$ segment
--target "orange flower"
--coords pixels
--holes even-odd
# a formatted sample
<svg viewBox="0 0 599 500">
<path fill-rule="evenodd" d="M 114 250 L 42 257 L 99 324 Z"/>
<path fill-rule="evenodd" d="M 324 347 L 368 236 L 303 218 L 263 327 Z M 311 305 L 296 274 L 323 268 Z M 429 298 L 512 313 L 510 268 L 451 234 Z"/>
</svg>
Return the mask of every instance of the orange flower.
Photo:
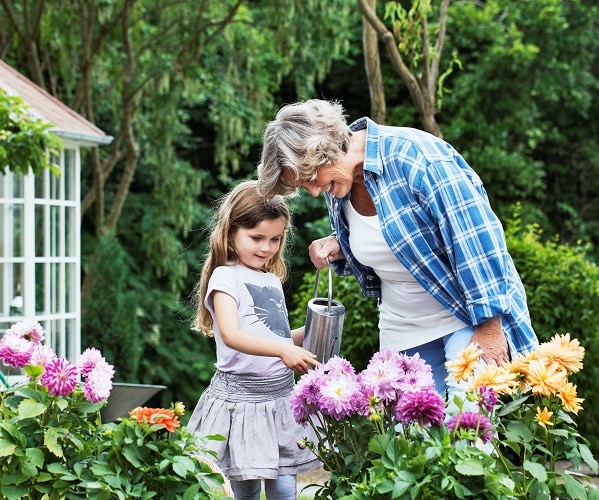
<svg viewBox="0 0 599 500">
<path fill-rule="evenodd" d="M 585 350 L 580 344 L 578 339 L 570 339 L 570 333 L 563 335 L 556 334 L 551 340 L 540 345 L 537 350 L 538 354 L 545 357 L 553 362 L 557 362 L 569 374 L 579 372 L 583 367 L 582 360 L 584 356 Z"/>
<path fill-rule="evenodd" d="M 140 425 L 152 425 L 156 424 L 164 426 L 168 432 L 174 432 L 174 430 L 180 426 L 178 418 L 171 409 L 157 408 L 137 407 L 130 412 L 130 415 L 136 418 Z"/>
<path fill-rule="evenodd" d="M 540 407 L 537 407 L 537 419 L 540 425 L 546 428 L 547 424 L 551 426 L 555 424 L 554 423 L 550 421 L 551 417 L 553 416 L 553 412 L 550 412 L 545 406 L 541 411 Z"/>
<path fill-rule="evenodd" d="M 522 392 L 526 391 L 526 375 L 528 370 L 528 366 L 530 361 L 530 357 L 521 355 L 516 355 L 511 361 L 504 364 L 505 368 L 511 373 L 513 373 L 517 381 L 517 385 Z"/>
<path fill-rule="evenodd" d="M 445 365 L 449 373 L 448 379 L 452 377 L 458 382 L 467 380 L 473 373 L 483 353 L 483 352 L 476 343 L 471 343 L 459 353 L 456 359 L 452 361 L 448 361 Z"/>
<path fill-rule="evenodd" d="M 571 412 L 577 415 L 582 408 L 581 404 L 584 400 L 584 398 L 577 398 L 577 389 L 576 385 L 572 384 L 571 382 L 567 382 L 559 389 L 558 396 L 561 400 L 563 404 L 563 408 L 567 411 Z"/>
<path fill-rule="evenodd" d="M 529 363 L 529 367 L 527 376 L 527 380 L 531 387 L 533 394 L 538 394 L 544 396 L 554 396 L 566 381 L 567 373 L 557 362 L 548 363 L 544 360 L 538 360 L 533 360 Z"/>
<path fill-rule="evenodd" d="M 517 384 L 517 378 L 515 373 L 513 373 L 504 366 L 490 365 L 484 364 L 477 372 L 471 382 L 471 387 L 474 391 L 478 391 L 483 385 L 488 389 L 493 389 L 496 395 L 512 393 L 514 388 Z"/>
</svg>

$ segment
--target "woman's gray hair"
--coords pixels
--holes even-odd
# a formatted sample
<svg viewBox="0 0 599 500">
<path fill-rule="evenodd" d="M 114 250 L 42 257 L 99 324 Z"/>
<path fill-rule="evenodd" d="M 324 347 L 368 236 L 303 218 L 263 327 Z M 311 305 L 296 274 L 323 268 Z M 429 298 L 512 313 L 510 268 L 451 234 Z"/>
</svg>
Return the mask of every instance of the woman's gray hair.
<svg viewBox="0 0 599 500">
<path fill-rule="evenodd" d="M 275 119 L 267 124 L 264 131 L 261 161 L 258 167 L 258 188 L 262 195 L 268 198 L 278 195 L 290 195 L 297 192 L 297 187 L 282 178 L 283 169 L 288 168 L 294 172 L 296 181 L 309 181 L 315 179 L 319 168 L 337 163 L 341 155 L 348 150 L 350 132 L 342 105 L 335 101 L 331 101 L 312 99 L 283 106 L 276 115 Z"/>
</svg>

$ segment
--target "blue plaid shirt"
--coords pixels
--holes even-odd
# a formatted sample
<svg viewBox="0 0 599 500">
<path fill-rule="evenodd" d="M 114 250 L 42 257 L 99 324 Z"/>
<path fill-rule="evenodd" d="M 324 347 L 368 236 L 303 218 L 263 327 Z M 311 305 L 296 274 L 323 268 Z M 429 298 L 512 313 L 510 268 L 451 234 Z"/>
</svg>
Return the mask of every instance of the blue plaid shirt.
<svg viewBox="0 0 599 500">
<path fill-rule="evenodd" d="M 364 117 L 349 125 L 353 131 L 367 129 L 364 166 L 364 182 L 374 202 L 384 237 L 394 254 L 428 292 L 454 315 L 467 324 L 475 326 L 493 317 L 501 316 L 512 354 L 531 350 L 539 344 L 531 325 L 524 288 L 507 249 L 502 225 L 492 210 L 480 178 L 452 146 L 428 133 L 412 128 L 381 126 Z M 355 275 L 365 296 L 381 296 L 380 280 L 371 268 L 361 265 L 355 258 L 349 246 L 349 228 L 341 208 L 351 195 L 341 199 L 325 192 L 331 223 L 346 259 L 334 262 L 335 271 L 341 275 Z"/>
</svg>

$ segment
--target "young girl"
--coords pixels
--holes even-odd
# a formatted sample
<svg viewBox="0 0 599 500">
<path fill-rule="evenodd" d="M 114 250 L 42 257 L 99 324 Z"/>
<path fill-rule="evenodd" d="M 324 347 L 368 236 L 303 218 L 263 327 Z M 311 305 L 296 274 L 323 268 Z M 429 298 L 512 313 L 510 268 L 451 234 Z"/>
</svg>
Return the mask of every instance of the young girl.
<svg viewBox="0 0 599 500">
<path fill-rule="evenodd" d="M 230 481 L 236 499 L 260 499 L 262 479 L 267 499 L 291 500 L 296 498 L 296 474 L 320 466 L 311 450 L 298 448 L 298 442 L 304 437 L 310 437 L 309 429 L 299 426 L 293 418 L 288 399 L 294 384 L 293 371 L 301 374 L 318 364 L 313 354 L 299 346 L 303 339 L 304 327 L 290 331 L 282 284 L 288 274 L 282 251 L 290 225 L 290 214 L 282 196 L 266 200 L 258 194 L 256 181 L 244 181 L 220 201 L 215 224 L 210 237 L 208 253 L 197 289 L 198 306 L 195 327 L 208 336 L 214 336 L 217 350 L 216 372 L 193 412 L 188 425 L 189 430 L 200 436 L 220 434 L 226 437 L 226 441 L 211 441 L 207 444 L 219 455 L 218 464 Z"/>
</svg>

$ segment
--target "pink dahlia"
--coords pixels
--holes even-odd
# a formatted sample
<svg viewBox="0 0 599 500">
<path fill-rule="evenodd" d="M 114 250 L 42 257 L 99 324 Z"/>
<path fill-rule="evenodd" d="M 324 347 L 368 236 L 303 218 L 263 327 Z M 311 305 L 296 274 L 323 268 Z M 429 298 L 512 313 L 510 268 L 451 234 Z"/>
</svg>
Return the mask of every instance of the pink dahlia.
<svg viewBox="0 0 599 500">
<path fill-rule="evenodd" d="M 447 426 L 450 431 L 455 432 L 461 429 L 470 430 L 475 432 L 477 437 L 484 443 L 491 441 L 493 434 L 493 427 L 489 419 L 486 415 L 480 413 L 467 411 L 456 415 L 447 422 Z"/>
<path fill-rule="evenodd" d="M 444 401 L 437 392 L 428 390 L 422 391 L 411 391 L 404 393 L 398 401 L 396 407 L 396 417 L 398 422 L 406 426 L 416 423 L 422 426 L 439 425 L 443 423 L 445 416 L 445 406 Z"/>
<path fill-rule="evenodd" d="M 24 320 L 13 325 L 8 329 L 6 333 L 14 333 L 25 339 L 30 341 L 35 344 L 39 344 L 44 338 L 44 331 L 43 327 L 39 323 L 39 322 L 27 319 Z"/>
<path fill-rule="evenodd" d="M 107 399 L 113 386 L 112 379 L 114 375 L 114 371 L 112 366 L 105 362 L 104 363 L 100 363 L 89 372 L 86 380 L 83 386 L 84 397 L 91 402 L 99 402 Z"/>
<path fill-rule="evenodd" d="M 75 388 L 77 384 L 78 372 L 76 366 L 65 358 L 56 357 L 45 365 L 45 370 L 40 379 L 40 383 L 47 388 L 49 393 L 56 396 L 65 396 L 71 393 Z"/>
<path fill-rule="evenodd" d="M 5 365 L 20 368 L 28 364 L 30 361 L 35 344 L 32 341 L 28 340 L 14 331 L 8 331 L 0 340 L 0 359 Z"/>
<path fill-rule="evenodd" d="M 332 376 L 343 375 L 349 375 L 351 376 L 355 375 L 355 369 L 349 361 L 344 358 L 338 356 L 334 356 L 327 361 L 322 368 L 324 372 Z"/>
<path fill-rule="evenodd" d="M 414 366 L 406 371 L 399 388 L 402 393 L 407 392 L 435 390 L 434 381 L 430 365 L 425 365 L 423 366 Z"/>
<path fill-rule="evenodd" d="M 36 345 L 33 349 L 31 357 L 29 364 L 35 366 L 44 366 L 50 361 L 56 357 L 56 355 L 52 349 L 48 346 L 39 344 L 41 345 Z"/>
<path fill-rule="evenodd" d="M 404 373 L 399 363 L 399 359 L 397 354 L 388 356 L 385 355 L 387 351 L 382 351 L 379 356 L 375 354 L 371 359 L 366 369 L 361 372 L 359 376 L 360 383 L 368 389 L 372 391 L 374 395 L 386 402 L 395 402 L 397 398 L 397 392 L 404 378 Z"/>
<path fill-rule="evenodd" d="M 95 348 L 88 348 L 83 351 L 79 359 L 78 365 L 81 375 L 85 377 L 88 373 L 92 371 L 98 363 L 105 362 L 104 358 L 99 350 Z"/>
<path fill-rule="evenodd" d="M 319 406 L 322 413 L 330 416 L 337 420 L 355 414 L 358 409 L 358 399 L 361 393 L 361 387 L 356 378 L 348 375 L 340 375 L 338 377 L 326 380 L 320 390 Z"/>
</svg>

